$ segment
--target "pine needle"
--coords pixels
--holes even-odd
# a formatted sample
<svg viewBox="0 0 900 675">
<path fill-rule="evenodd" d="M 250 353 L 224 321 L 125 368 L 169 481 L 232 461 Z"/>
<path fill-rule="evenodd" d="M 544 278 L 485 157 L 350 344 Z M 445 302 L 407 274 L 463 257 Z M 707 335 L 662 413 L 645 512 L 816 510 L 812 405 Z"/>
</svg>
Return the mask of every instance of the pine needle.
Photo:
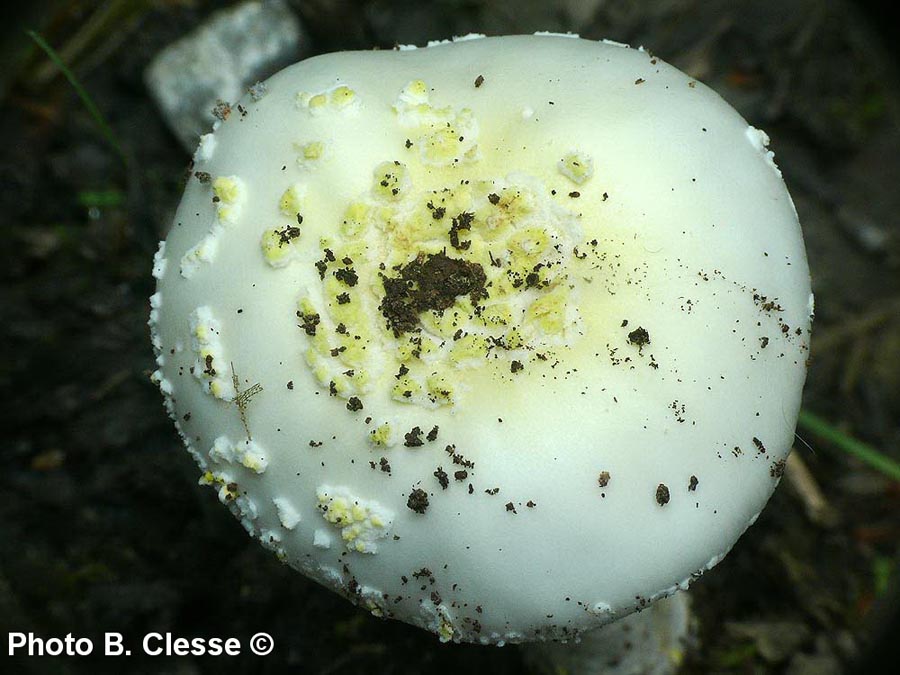
<svg viewBox="0 0 900 675">
<path fill-rule="evenodd" d="M 813 434 L 826 441 L 842 451 L 855 457 L 875 470 L 896 481 L 900 482 L 900 464 L 877 449 L 853 437 L 846 434 L 822 418 L 805 410 L 801 410 L 798 420 L 798 424 Z"/>
<path fill-rule="evenodd" d="M 119 156 L 123 163 L 127 165 L 127 159 L 115 134 L 105 118 L 90 96 L 72 72 L 65 64 L 55 50 L 36 32 L 32 30 L 25 30 L 27 34 L 57 67 L 78 95 L 99 130 L 106 141 Z"/>
</svg>

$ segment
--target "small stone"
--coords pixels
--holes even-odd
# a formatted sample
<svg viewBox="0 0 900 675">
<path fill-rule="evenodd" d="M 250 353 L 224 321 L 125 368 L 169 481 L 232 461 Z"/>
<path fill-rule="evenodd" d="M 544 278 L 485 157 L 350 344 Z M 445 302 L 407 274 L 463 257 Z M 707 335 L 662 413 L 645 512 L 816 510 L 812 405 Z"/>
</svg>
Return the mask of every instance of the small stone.
<svg viewBox="0 0 900 675">
<path fill-rule="evenodd" d="M 215 119 L 212 111 L 217 108 L 218 101 L 234 104 L 248 91 L 255 102 L 265 95 L 265 88 L 259 86 L 260 82 L 283 67 L 300 59 L 307 50 L 307 40 L 299 20 L 282 0 L 273 0 L 268 2 L 246 1 L 212 14 L 198 29 L 163 49 L 148 66 L 144 74 L 146 84 L 169 126 L 187 151 L 193 151 L 201 135 L 209 131 Z"/>
</svg>

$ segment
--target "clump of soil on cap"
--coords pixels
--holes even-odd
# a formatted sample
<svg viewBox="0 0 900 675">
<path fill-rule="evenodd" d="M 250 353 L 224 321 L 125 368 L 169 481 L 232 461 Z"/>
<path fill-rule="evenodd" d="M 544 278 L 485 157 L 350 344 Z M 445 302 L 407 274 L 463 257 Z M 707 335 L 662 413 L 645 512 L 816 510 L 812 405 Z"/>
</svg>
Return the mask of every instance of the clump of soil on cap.
<svg viewBox="0 0 900 675">
<path fill-rule="evenodd" d="M 420 313 L 431 310 L 440 312 L 452 306 L 458 296 L 468 295 L 474 304 L 489 296 L 485 287 L 486 275 L 481 265 L 447 256 L 444 252 L 430 255 L 419 254 L 413 261 L 394 269 L 400 274 L 394 277 L 381 275 L 385 293 L 379 308 L 387 322 L 387 326 L 397 337 L 418 327 Z"/>
</svg>

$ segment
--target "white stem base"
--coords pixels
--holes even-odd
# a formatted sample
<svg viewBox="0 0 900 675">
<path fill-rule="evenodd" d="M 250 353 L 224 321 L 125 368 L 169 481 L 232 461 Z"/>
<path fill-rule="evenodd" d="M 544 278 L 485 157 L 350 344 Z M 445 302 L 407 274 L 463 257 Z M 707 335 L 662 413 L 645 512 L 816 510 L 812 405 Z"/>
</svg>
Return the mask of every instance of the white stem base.
<svg viewBox="0 0 900 675">
<path fill-rule="evenodd" d="M 542 643 L 527 645 L 523 648 L 526 661 L 535 673 L 551 675 L 674 675 L 683 660 L 691 632 L 689 600 L 687 593 L 679 592 L 674 595 L 655 603 L 647 609 L 631 615 L 584 635 L 579 643 Z"/>
</svg>

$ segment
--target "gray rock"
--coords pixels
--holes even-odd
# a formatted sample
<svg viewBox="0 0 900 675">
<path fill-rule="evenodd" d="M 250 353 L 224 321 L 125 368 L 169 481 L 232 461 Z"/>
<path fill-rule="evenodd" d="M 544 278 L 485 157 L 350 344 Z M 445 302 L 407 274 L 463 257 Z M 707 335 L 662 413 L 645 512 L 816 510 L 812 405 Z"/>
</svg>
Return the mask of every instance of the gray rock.
<svg viewBox="0 0 900 675">
<path fill-rule="evenodd" d="M 170 127 L 186 149 L 191 152 L 196 146 L 200 135 L 209 131 L 214 119 L 213 110 L 219 102 L 234 102 L 250 88 L 255 97 L 264 94 L 254 84 L 302 57 L 308 45 L 300 21 L 282 0 L 252 0 L 214 13 L 196 30 L 165 48 L 154 58 L 145 71 L 145 82 Z"/>
</svg>

